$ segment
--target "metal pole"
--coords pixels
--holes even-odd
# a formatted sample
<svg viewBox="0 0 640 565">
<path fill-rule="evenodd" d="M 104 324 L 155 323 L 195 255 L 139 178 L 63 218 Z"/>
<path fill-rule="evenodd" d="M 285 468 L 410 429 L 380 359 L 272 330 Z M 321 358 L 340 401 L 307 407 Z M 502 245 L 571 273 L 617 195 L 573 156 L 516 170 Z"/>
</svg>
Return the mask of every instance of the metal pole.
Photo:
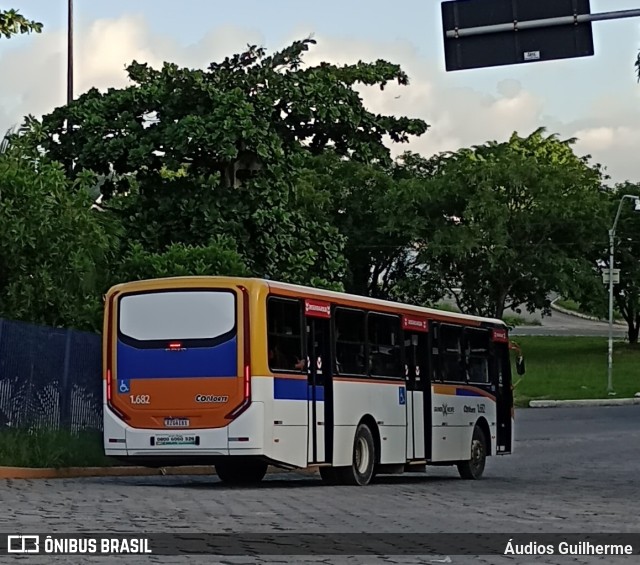
<svg viewBox="0 0 640 565">
<path fill-rule="evenodd" d="M 640 9 L 634 9 L 592 14 L 581 14 L 534 20 L 516 21 L 500 24 L 448 30 L 446 32 L 446 37 L 453 38 L 494 33 L 563 25 L 575 25 L 581 23 L 636 17 L 640 17 Z"/>
<path fill-rule="evenodd" d="M 68 67 L 67 72 L 67 104 L 70 104 L 73 100 L 73 74 L 74 76 L 73 61 L 73 0 L 68 0 L 68 44 L 67 63 Z"/>
<path fill-rule="evenodd" d="M 607 388 L 608 394 L 613 394 L 612 373 L 613 349 L 613 274 L 614 254 L 615 223 L 609 233 L 610 256 L 609 259 L 609 324 L 608 347 L 608 367 Z M 621 205 L 623 199 L 620 202 Z"/>
<path fill-rule="evenodd" d="M 614 249 L 615 231 L 621 212 L 623 202 L 626 198 L 634 200 L 638 202 L 639 197 L 634 195 L 625 194 L 620 199 L 615 218 L 612 227 L 609 231 L 609 244 L 610 248 L 609 265 L 609 326 L 608 349 L 608 370 L 607 389 L 609 394 L 613 395 L 612 371 L 613 341 L 613 277 L 614 255 Z"/>
</svg>

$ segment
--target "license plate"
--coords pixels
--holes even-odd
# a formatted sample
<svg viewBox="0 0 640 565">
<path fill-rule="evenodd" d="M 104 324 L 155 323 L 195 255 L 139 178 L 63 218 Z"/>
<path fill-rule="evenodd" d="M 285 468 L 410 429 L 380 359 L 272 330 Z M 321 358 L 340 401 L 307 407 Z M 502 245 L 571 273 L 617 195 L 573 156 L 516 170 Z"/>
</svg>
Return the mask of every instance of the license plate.
<svg viewBox="0 0 640 565">
<path fill-rule="evenodd" d="M 196 445 L 196 437 L 192 435 L 182 435 L 174 434 L 172 435 L 164 435 L 155 437 L 155 446 L 181 445 Z"/>
<path fill-rule="evenodd" d="M 176 428 L 181 427 L 185 428 L 190 426 L 190 420 L 187 418 L 165 418 L 164 423 L 165 427 L 169 428 L 171 427 Z"/>
</svg>

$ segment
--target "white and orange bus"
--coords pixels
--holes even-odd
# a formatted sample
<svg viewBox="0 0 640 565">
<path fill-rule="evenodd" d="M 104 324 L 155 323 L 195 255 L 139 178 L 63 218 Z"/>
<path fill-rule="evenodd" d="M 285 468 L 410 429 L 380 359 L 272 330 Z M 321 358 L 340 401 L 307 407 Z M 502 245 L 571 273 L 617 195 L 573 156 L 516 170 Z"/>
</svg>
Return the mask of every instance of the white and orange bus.
<svg viewBox="0 0 640 565">
<path fill-rule="evenodd" d="M 500 320 L 469 316 L 266 280 L 228 277 L 180 277 L 123 283 L 110 289 L 106 297 L 103 339 L 104 443 L 106 455 L 131 463 L 154 467 L 201 464 L 214 465 L 219 479 L 232 483 L 260 482 L 269 465 L 290 469 L 318 467 L 322 478 L 329 483 L 365 485 L 377 474 L 423 471 L 430 465 L 457 465 L 461 478 L 480 479 L 488 456 L 512 453 L 514 425 L 508 327 Z"/>
</svg>

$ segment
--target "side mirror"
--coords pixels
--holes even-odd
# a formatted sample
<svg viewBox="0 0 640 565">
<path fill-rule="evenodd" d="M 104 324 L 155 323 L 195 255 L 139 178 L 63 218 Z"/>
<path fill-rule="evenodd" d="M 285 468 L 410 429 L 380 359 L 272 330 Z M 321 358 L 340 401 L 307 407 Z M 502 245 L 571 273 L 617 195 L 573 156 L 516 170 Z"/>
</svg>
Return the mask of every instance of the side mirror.
<svg viewBox="0 0 640 565">
<path fill-rule="evenodd" d="M 521 355 L 516 358 L 516 370 L 518 375 L 524 375 L 525 373 L 525 364 L 524 359 Z"/>
</svg>

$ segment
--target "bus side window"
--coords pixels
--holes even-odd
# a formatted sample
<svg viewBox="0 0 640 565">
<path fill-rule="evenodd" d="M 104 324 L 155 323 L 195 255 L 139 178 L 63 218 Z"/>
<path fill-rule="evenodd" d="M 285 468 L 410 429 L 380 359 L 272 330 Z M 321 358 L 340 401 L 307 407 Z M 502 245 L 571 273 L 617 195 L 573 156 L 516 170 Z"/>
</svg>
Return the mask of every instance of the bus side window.
<svg viewBox="0 0 640 565">
<path fill-rule="evenodd" d="M 400 331 L 400 317 L 374 313 L 370 313 L 368 317 L 368 340 L 370 360 L 370 370 L 372 376 L 400 377 L 402 375 L 401 370 L 400 345 L 399 341 Z"/>
<path fill-rule="evenodd" d="M 462 382 L 466 381 L 466 377 L 463 366 L 461 341 L 462 335 L 462 328 L 449 325 L 440 325 L 440 363 L 442 379 L 445 381 L 456 382 Z"/>
<path fill-rule="evenodd" d="M 489 356 L 490 332 L 485 330 L 468 329 L 465 333 L 465 349 L 466 363 L 469 381 L 474 383 L 489 384 Z"/>
<path fill-rule="evenodd" d="M 299 366 L 295 367 L 303 357 L 303 348 L 301 314 L 301 306 L 299 301 L 295 300 L 270 297 L 267 302 L 268 353 L 269 369 L 276 371 L 300 372 Z"/>
<path fill-rule="evenodd" d="M 365 313 L 360 310 L 341 308 L 336 308 L 335 313 L 335 323 L 336 367 L 339 374 L 365 375 L 367 371 L 367 365 L 365 357 Z"/>
</svg>

